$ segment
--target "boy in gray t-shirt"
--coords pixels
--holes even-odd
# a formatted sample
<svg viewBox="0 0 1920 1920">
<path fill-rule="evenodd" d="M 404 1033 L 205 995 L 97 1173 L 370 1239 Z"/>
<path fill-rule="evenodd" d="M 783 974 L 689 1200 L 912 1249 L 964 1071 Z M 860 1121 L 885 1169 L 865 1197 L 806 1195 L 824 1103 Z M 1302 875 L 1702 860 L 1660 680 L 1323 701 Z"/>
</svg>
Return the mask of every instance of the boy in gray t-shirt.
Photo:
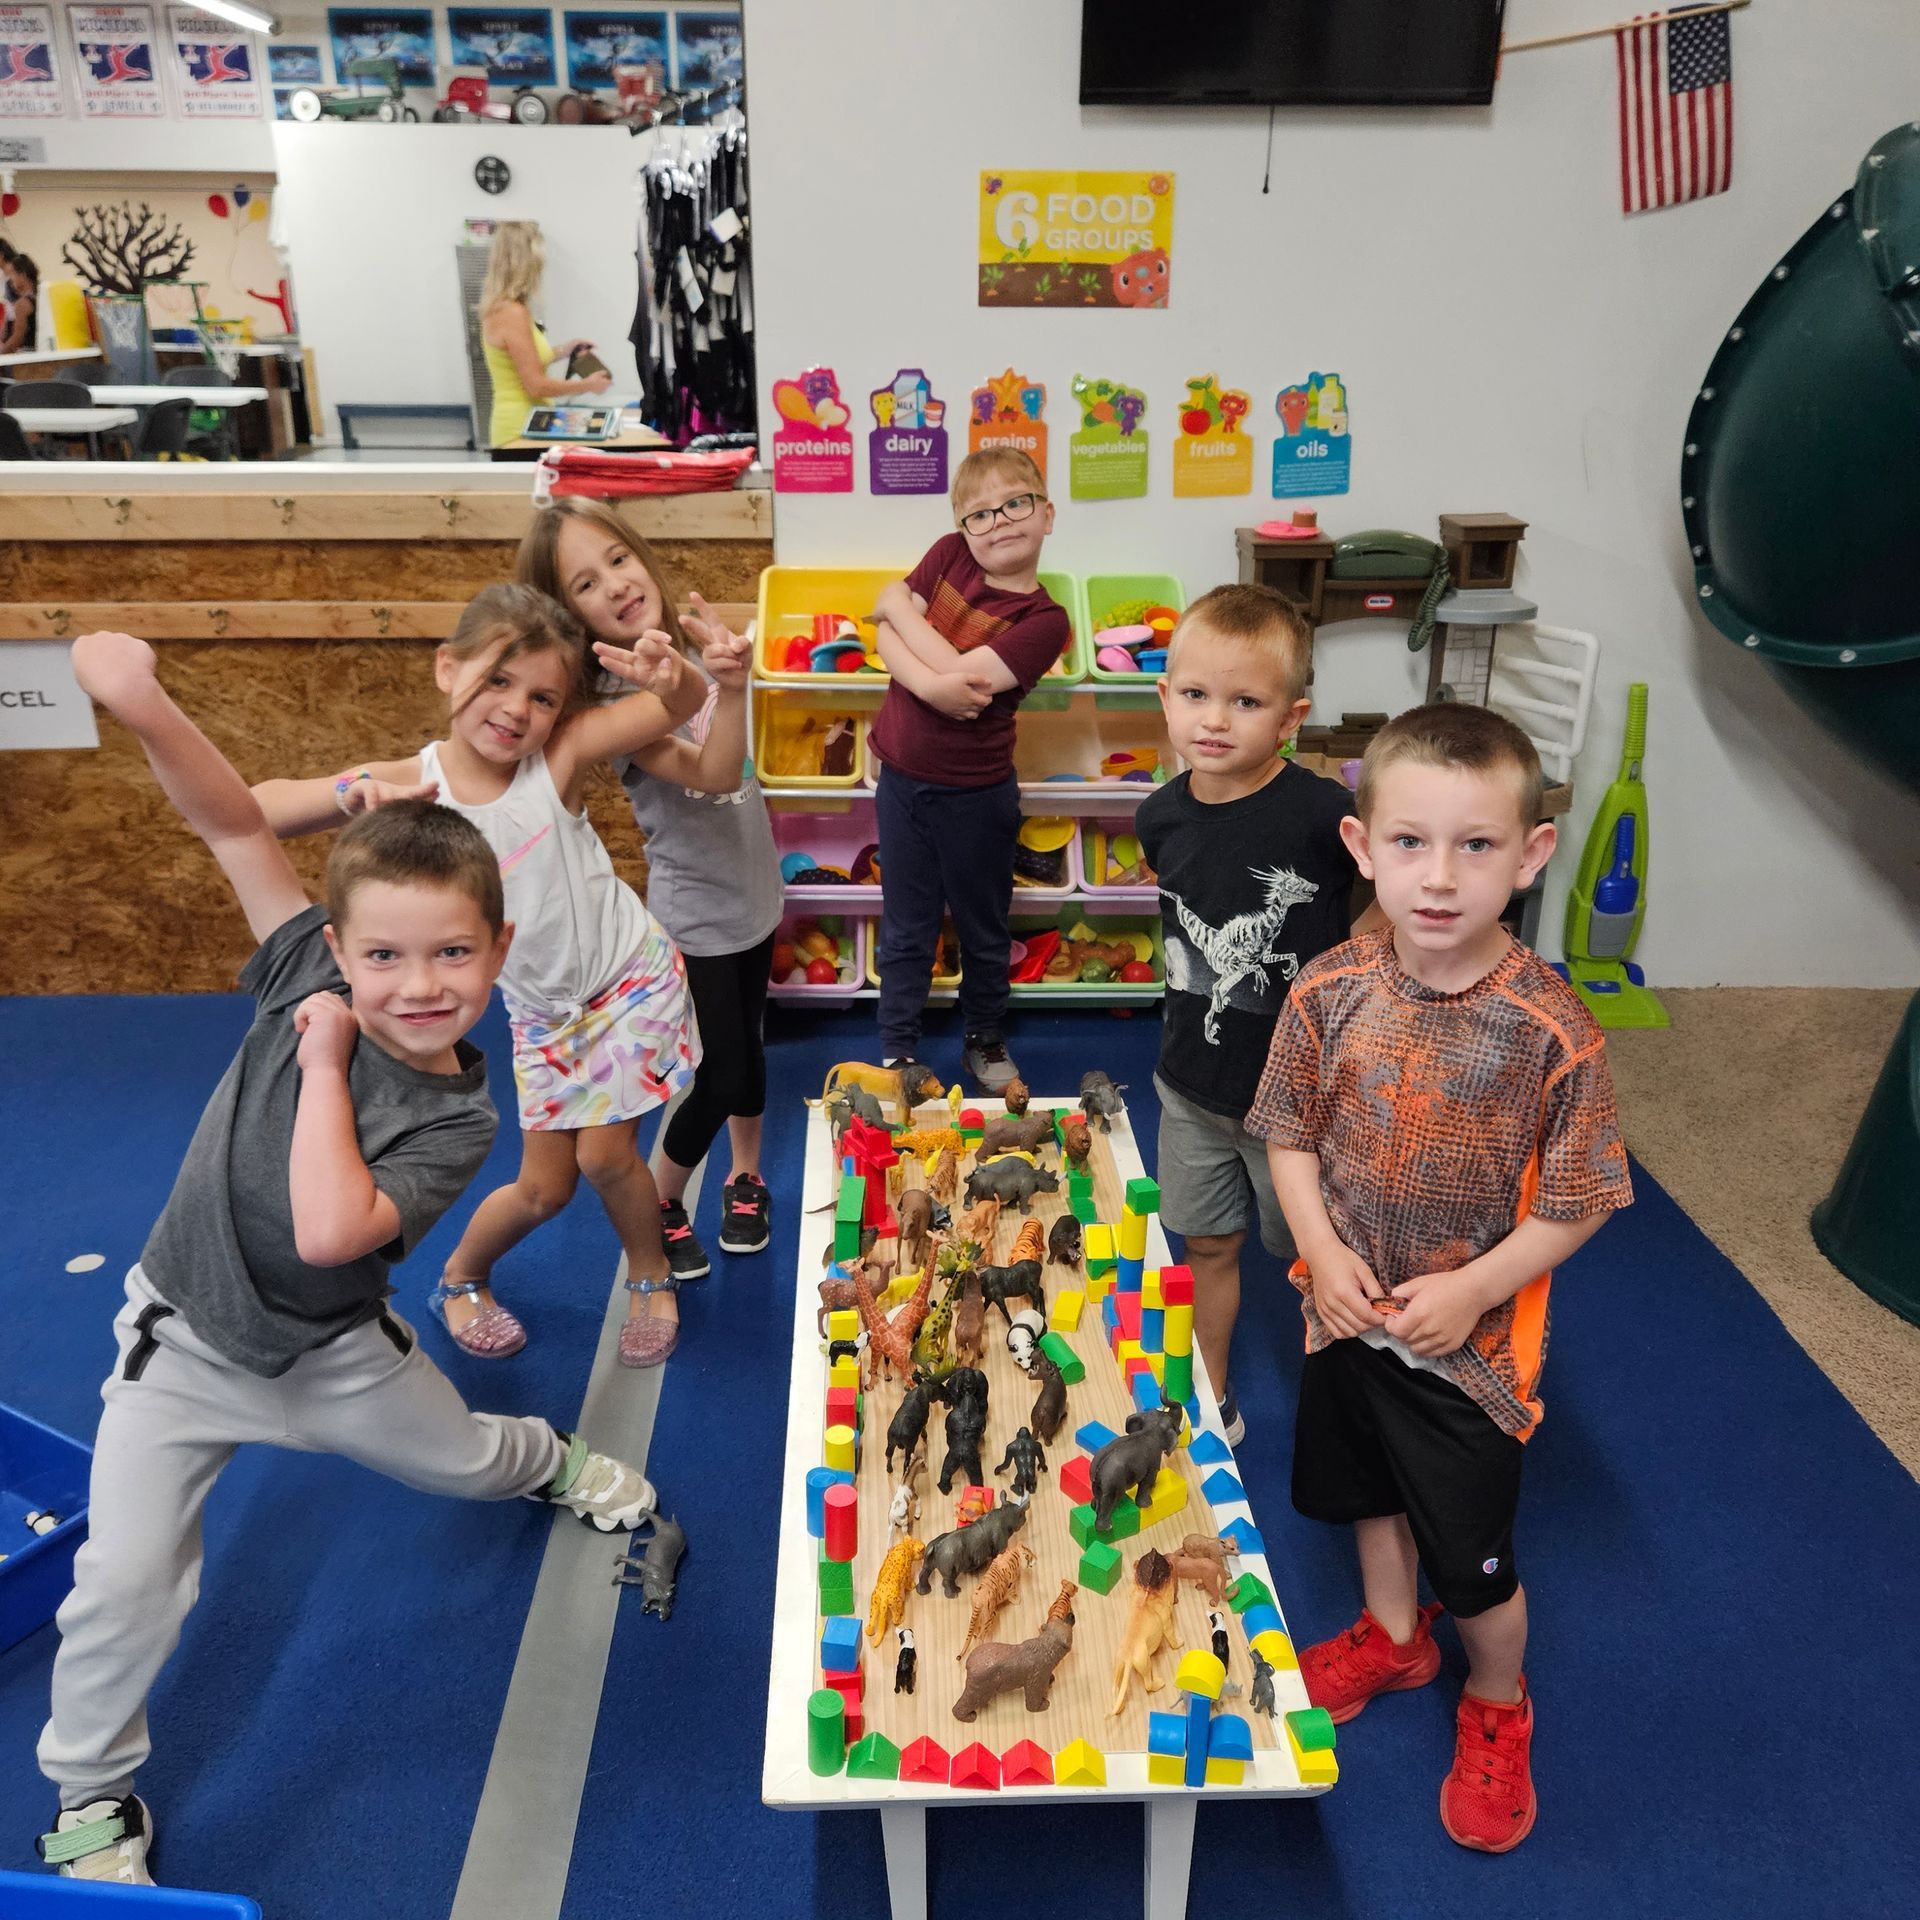
<svg viewBox="0 0 1920 1920">
<path fill-rule="evenodd" d="M 496 861 L 480 833 L 455 813 L 423 801 L 400 802 L 359 818 L 337 840 L 328 869 L 328 906 L 313 906 L 245 783 L 159 687 L 152 648 L 128 635 L 101 633 L 76 641 L 72 662 L 81 687 L 137 735 L 162 789 L 218 860 L 260 945 L 240 977 L 257 1001 L 255 1019 L 198 1125 L 169 1200 L 128 1280 L 91 1472 L 89 1532 L 58 1620 L 62 1638 L 38 1761 L 59 1789 L 61 1812 L 39 1851 L 66 1876 L 147 1885 L 151 1826 L 132 1779 L 149 1752 L 145 1701 L 200 1585 L 202 1504 L 234 1448 L 247 1440 L 341 1454 L 421 1489 L 474 1498 L 550 1499 L 606 1532 L 630 1530 L 656 1499 L 644 1476 L 538 1419 L 473 1414 L 386 1305 L 388 1265 L 411 1251 L 479 1169 L 496 1129 L 481 1055 L 463 1038 L 483 1012 L 510 942 Z"/>
</svg>

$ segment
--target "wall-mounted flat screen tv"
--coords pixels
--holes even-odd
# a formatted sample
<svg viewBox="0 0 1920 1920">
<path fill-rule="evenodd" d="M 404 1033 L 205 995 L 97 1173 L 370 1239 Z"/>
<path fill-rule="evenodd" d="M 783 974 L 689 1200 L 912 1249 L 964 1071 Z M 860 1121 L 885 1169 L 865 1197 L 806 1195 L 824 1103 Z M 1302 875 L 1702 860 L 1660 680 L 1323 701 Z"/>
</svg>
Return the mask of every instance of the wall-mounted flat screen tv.
<svg viewBox="0 0 1920 1920">
<path fill-rule="evenodd" d="M 1084 105 L 1486 105 L 1492 96 L 1505 0 L 1192 0 L 1175 7 L 1158 0 L 1084 0 L 1079 101 Z"/>
</svg>

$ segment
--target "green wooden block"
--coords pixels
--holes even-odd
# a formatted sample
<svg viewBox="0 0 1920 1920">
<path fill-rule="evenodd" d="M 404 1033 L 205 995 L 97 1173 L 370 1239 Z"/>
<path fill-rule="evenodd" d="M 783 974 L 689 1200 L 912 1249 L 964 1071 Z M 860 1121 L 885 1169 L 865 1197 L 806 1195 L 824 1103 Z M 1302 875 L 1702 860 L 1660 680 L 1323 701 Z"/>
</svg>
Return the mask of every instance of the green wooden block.
<svg viewBox="0 0 1920 1920">
<path fill-rule="evenodd" d="M 1119 1579 L 1123 1566 L 1122 1557 L 1117 1547 L 1096 1538 L 1084 1548 L 1077 1577 L 1082 1587 L 1104 1595 L 1110 1593 Z"/>
<path fill-rule="evenodd" d="M 1041 1336 L 1038 1345 L 1061 1371 L 1063 1382 L 1068 1385 L 1080 1384 L 1086 1377 L 1084 1364 L 1068 1341 L 1058 1331 L 1050 1330 Z"/>
<path fill-rule="evenodd" d="M 1126 1207 L 1137 1215 L 1155 1214 L 1160 1210 L 1161 1200 L 1160 1190 L 1156 1181 L 1148 1177 L 1140 1176 L 1129 1179 L 1126 1185 L 1124 1197 Z"/>
<path fill-rule="evenodd" d="M 849 1778 L 896 1780 L 899 1772 L 900 1749 L 878 1731 L 866 1734 L 853 1746 L 848 1755 L 846 1769 Z"/>
<path fill-rule="evenodd" d="M 1098 1209 L 1090 1194 L 1084 1197 L 1070 1198 L 1069 1211 L 1083 1228 L 1098 1224 Z"/>
<path fill-rule="evenodd" d="M 1290 1710 L 1285 1717 L 1287 1728 L 1295 1744 L 1304 1752 L 1334 1750 L 1336 1745 L 1336 1728 L 1327 1711 L 1321 1708 Z"/>
<path fill-rule="evenodd" d="M 1227 1591 L 1232 1609 L 1237 1613 L 1245 1613 L 1249 1607 L 1256 1605 L 1272 1606 L 1276 1605 L 1272 1591 L 1252 1572 L 1244 1572 L 1232 1582 Z"/>
<path fill-rule="evenodd" d="M 1068 1199 L 1090 1198 L 1092 1194 L 1092 1178 L 1089 1172 L 1082 1171 L 1070 1171 L 1068 1178 Z"/>
<path fill-rule="evenodd" d="M 1183 1405 L 1193 1394 L 1192 1354 L 1179 1355 L 1167 1354 L 1164 1361 L 1163 1396 L 1168 1403 Z"/>
<path fill-rule="evenodd" d="M 842 1175 L 836 1201 L 833 1253 L 836 1261 L 855 1259 L 859 1257 L 861 1228 L 865 1204 L 866 1181 L 864 1175 Z"/>
<path fill-rule="evenodd" d="M 1095 1529 L 1095 1508 L 1089 1503 L 1076 1506 L 1072 1511 L 1069 1524 L 1072 1537 L 1083 1550 L 1101 1543 L 1110 1544 L 1136 1536 L 1140 1532 L 1141 1520 L 1139 1510 L 1131 1499 L 1123 1497 L 1113 1510 L 1109 1526 L 1103 1531 Z"/>
</svg>

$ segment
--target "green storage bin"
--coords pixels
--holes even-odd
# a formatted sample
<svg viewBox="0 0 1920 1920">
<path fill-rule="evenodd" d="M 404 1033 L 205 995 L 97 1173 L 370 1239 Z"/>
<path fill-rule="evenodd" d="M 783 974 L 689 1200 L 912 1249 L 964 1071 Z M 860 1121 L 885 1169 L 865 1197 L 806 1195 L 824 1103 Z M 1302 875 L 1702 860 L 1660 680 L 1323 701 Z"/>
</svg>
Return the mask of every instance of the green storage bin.
<svg viewBox="0 0 1920 1920">
<path fill-rule="evenodd" d="M 1095 659 L 1095 632 L 1109 623 L 1107 615 L 1112 606 L 1142 599 L 1184 612 L 1186 604 L 1183 584 L 1177 576 L 1162 573 L 1094 574 L 1083 577 L 1082 586 L 1086 605 L 1087 675 L 1095 684 L 1137 687 L 1153 683 L 1157 674 L 1119 673 L 1100 667 Z"/>
</svg>

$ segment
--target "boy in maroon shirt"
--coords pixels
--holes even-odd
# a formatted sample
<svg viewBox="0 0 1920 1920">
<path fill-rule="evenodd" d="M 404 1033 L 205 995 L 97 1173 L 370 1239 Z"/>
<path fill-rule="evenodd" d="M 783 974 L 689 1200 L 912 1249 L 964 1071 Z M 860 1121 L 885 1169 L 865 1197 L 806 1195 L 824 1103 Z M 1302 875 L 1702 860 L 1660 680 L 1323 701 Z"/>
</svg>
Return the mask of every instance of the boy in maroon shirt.
<svg viewBox="0 0 1920 1920">
<path fill-rule="evenodd" d="M 1020 808 L 1013 758 L 1016 708 L 1069 645 L 1068 616 L 1038 583 L 1038 558 L 1055 516 L 1037 465 L 1017 449 L 985 449 L 962 460 L 951 487 L 957 532 L 938 540 L 904 581 L 886 587 L 876 603 L 880 654 L 893 678 L 869 739 L 881 766 L 876 813 L 884 895 L 878 947 L 881 1037 L 888 1061 L 915 1058 L 944 912 L 952 915 L 962 954 L 963 1066 L 988 1093 L 999 1093 L 1017 1074 L 1004 1043 L 1010 944 L 1008 921 Z"/>
</svg>

